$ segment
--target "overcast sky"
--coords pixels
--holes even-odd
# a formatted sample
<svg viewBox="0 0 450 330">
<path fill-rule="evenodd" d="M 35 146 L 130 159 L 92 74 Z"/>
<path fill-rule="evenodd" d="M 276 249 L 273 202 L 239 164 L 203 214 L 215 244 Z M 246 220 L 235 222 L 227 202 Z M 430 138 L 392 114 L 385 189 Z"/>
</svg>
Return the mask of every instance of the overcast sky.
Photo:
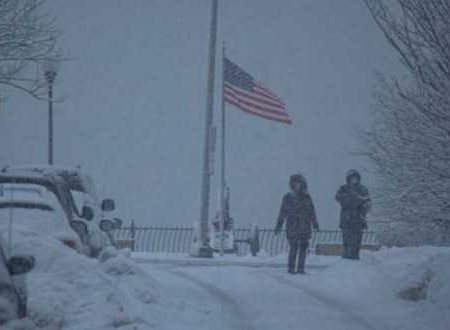
<svg viewBox="0 0 450 330">
<path fill-rule="evenodd" d="M 58 27 L 62 33 L 61 45 L 73 59 L 62 64 L 55 85 L 55 96 L 64 98 L 64 102 L 55 105 L 55 162 L 61 164 L 80 164 L 92 174 L 102 196 L 116 198 L 119 213 L 127 223 L 132 218 L 140 224 L 191 224 L 199 219 L 208 40 L 211 0 L 132 0 L 81 0 L 73 1 L 47 0 L 48 12 L 56 17 Z M 322 228 L 337 229 L 339 208 L 333 197 L 348 168 L 359 168 L 365 176 L 364 161 L 348 154 L 356 145 L 352 130 L 353 124 L 368 125 L 375 71 L 391 72 L 397 69 L 397 61 L 360 0 L 228 0 L 220 1 L 218 50 L 222 41 L 226 41 L 228 57 L 282 97 L 294 122 L 292 127 L 267 121 L 228 107 L 227 176 L 232 196 L 232 212 L 238 227 L 256 222 L 263 226 L 274 226 L 282 196 L 286 192 L 289 175 L 301 171 L 307 178 Z M 0 108 L 0 164 L 45 163 L 47 159 L 47 104 L 19 93 L 2 90 L 11 97 Z M 216 175 L 212 180 L 211 215 L 217 211 L 218 184 Z M 215 119 L 219 117 L 220 94 L 216 92 Z"/>
</svg>

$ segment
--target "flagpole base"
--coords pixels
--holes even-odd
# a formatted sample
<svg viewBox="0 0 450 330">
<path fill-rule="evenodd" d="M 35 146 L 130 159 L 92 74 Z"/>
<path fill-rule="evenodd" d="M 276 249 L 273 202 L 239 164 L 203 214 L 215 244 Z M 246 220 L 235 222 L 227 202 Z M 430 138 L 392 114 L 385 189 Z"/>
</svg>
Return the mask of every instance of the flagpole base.
<svg viewBox="0 0 450 330">
<path fill-rule="evenodd" d="M 199 247 L 198 248 L 192 256 L 194 257 L 201 258 L 213 258 L 213 249 L 208 245 L 204 245 Z"/>
</svg>

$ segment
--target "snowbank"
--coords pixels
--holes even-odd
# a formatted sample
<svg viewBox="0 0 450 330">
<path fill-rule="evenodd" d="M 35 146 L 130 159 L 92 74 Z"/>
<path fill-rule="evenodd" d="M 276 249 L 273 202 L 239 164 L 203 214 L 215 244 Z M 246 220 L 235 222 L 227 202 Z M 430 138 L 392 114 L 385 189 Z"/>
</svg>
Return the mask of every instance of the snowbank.
<svg viewBox="0 0 450 330">
<path fill-rule="evenodd" d="M 369 322 L 383 329 L 397 329 L 420 330 L 428 329 L 441 330 L 450 330 L 450 248 L 424 247 L 400 248 L 383 249 L 377 252 L 363 252 L 361 262 L 340 259 L 331 264 L 326 270 L 307 278 L 305 287 L 309 288 L 311 295 L 341 304 L 345 308 L 352 311 L 358 315 L 365 315 Z M 413 299 L 403 292 L 415 292 L 421 290 L 418 299 Z"/>
<path fill-rule="evenodd" d="M 13 248 L 13 254 L 30 254 L 36 257 L 36 268 L 27 275 L 28 291 L 28 306 L 29 320 L 14 323 L 8 326 L 12 329 L 30 329 L 30 324 L 36 324 L 36 328 L 51 329 L 74 329 L 78 330 L 91 329 L 150 329 L 155 321 L 158 303 L 161 298 L 156 282 L 148 273 L 144 273 L 136 263 L 122 253 L 118 254 L 113 251 L 107 251 L 101 260 L 87 258 L 64 246 L 58 241 L 50 237 L 29 235 L 17 240 Z"/>
</svg>

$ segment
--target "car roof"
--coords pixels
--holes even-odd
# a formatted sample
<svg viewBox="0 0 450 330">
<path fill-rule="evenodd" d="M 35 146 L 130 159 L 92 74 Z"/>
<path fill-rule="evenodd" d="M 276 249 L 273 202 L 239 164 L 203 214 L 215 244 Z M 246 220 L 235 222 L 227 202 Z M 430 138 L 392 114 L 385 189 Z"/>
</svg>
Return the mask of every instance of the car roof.
<svg viewBox="0 0 450 330">
<path fill-rule="evenodd" d="M 59 179 L 50 173 L 43 173 L 22 169 L 2 169 L 0 172 L 0 183 L 12 182 L 23 183 L 35 183 L 47 186 L 54 184 Z"/>
<path fill-rule="evenodd" d="M 4 169 L 9 170 L 25 170 L 40 173 L 64 173 L 62 172 L 70 173 L 74 175 L 76 174 L 81 176 L 85 175 L 82 170 L 81 166 L 60 166 L 41 164 L 29 164 L 25 165 L 17 165 L 5 166 Z"/>
<path fill-rule="evenodd" d="M 39 183 L 33 182 L 19 182 L 14 177 L 11 182 L 6 182 L 0 183 L 0 202 L 4 208 L 9 202 L 12 205 L 23 203 L 27 205 L 34 205 L 38 206 L 49 205 L 48 201 L 45 196 L 46 196 L 46 191 L 48 188 L 44 186 Z M 20 186 L 16 186 L 18 182 Z M 3 179 L 5 182 L 6 180 L 4 177 Z"/>
<path fill-rule="evenodd" d="M 82 170 L 82 167 L 79 165 L 58 165 L 40 164 L 37 163 L 33 164 L 24 164 L 6 165 L 5 167 L 12 169 L 39 169 L 58 170 Z"/>
<path fill-rule="evenodd" d="M 13 170 L 22 170 L 29 171 L 34 173 L 49 174 L 55 174 L 62 177 L 66 181 L 70 188 L 79 191 L 86 192 L 92 195 L 96 196 L 95 190 L 92 182 L 92 178 L 82 170 L 81 166 L 65 166 L 43 165 L 36 164 L 38 165 L 28 164 L 30 165 L 17 165 L 5 167 L 8 171 Z"/>
</svg>

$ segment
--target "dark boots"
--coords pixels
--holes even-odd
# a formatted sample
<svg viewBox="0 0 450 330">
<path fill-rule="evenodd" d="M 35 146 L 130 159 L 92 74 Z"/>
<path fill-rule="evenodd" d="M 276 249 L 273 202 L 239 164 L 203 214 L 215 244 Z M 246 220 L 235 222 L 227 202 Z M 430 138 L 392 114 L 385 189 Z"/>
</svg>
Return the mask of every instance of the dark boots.
<svg viewBox="0 0 450 330">
<path fill-rule="evenodd" d="M 288 273 L 293 274 L 298 274 L 296 273 L 305 274 L 305 263 L 309 244 L 307 240 L 299 240 L 289 240 L 290 247 L 288 261 Z"/>
<path fill-rule="evenodd" d="M 363 228 L 347 228 L 342 230 L 343 242 L 343 253 L 342 258 L 348 259 L 359 260 L 359 256 L 362 243 L 363 232 Z"/>
</svg>

